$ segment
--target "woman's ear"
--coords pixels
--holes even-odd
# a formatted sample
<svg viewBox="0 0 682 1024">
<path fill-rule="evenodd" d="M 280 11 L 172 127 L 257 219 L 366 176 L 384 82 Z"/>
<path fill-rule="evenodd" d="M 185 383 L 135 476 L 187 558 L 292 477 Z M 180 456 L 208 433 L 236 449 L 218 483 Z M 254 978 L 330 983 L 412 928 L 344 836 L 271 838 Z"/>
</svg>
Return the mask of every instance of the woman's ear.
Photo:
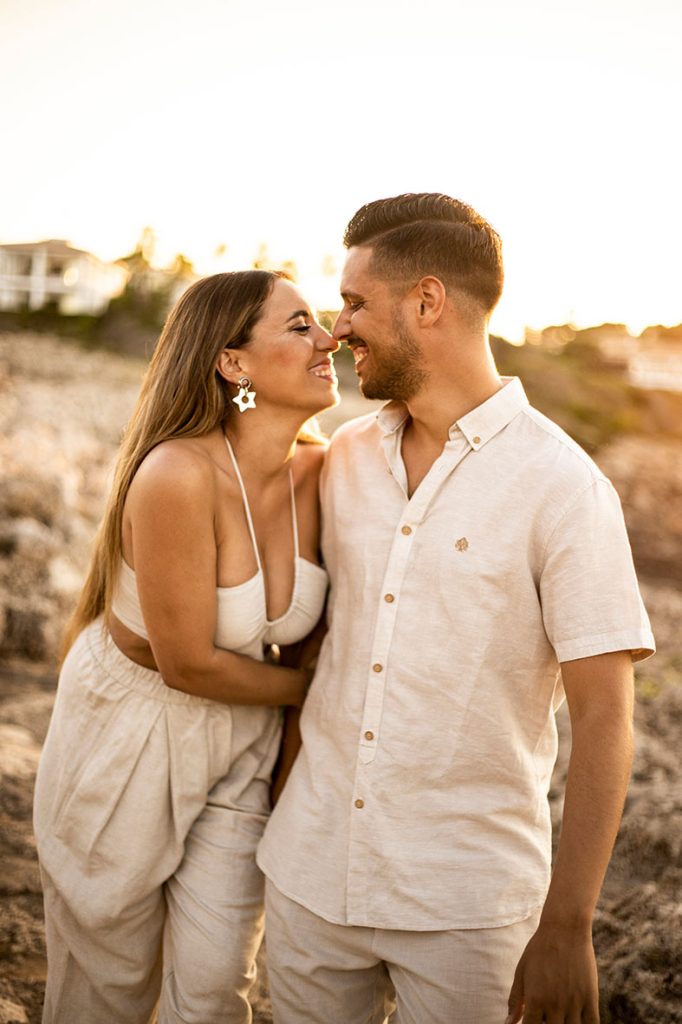
<svg viewBox="0 0 682 1024">
<path fill-rule="evenodd" d="M 233 384 L 238 385 L 239 379 L 245 375 L 245 371 L 240 362 L 238 349 L 230 349 L 224 348 L 221 352 L 216 363 L 216 370 L 224 379 Z"/>
</svg>

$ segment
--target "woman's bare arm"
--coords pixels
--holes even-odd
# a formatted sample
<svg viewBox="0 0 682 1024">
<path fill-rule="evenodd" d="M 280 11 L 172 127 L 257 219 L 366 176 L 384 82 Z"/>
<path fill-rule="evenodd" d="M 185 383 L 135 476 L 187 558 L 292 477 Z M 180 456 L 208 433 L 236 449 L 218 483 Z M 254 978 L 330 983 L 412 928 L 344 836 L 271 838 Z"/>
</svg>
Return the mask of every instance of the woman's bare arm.
<svg viewBox="0 0 682 1024">
<path fill-rule="evenodd" d="M 127 508 L 132 526 L 132 545 L 138 590 L 150 644 L 159 671 L 167 686 L 198 696 L 228 703 L 259 705 L 297 705 L 302 701 L 308 677 L 302 670 L 277 666 L 218 648 L 214 642 L 217 612 L 214 472 L 207 459 L 189 447 L 167 445 L 154 450 L 139 469 L 129 493 Z"/>
</svg>

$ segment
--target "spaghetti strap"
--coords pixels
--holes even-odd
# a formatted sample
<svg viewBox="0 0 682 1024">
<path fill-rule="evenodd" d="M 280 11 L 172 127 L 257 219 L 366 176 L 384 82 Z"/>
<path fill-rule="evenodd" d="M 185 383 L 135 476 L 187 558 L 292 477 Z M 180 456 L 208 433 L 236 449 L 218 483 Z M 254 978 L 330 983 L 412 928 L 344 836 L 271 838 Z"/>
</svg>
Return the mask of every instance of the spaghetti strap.
<svg viewBox="0 0 682 1024">
<path fill-rule="evenodd" d="M 241 473 L 231 444 L 228 437 L 224 434 L 226 444 L 241 491 L 245 513 L 259 572 L 263 571 L 249 501 Z M 299 543 L 295 496 L 292 471 L 289 467 L 289 479 L 291 502 L 294 549 L 295 560 L 299 559 Z"/>
<path fill-rule="evenodd" d="M 298 528 L 296 504 L 295 493 L 292 471 L 290 466 L 289 471 L 289 477 L 291 501 L 292 520 L 294 548 L 295 566 L 297 564 L 299 557 L 299 543 Z"/>
</svg>

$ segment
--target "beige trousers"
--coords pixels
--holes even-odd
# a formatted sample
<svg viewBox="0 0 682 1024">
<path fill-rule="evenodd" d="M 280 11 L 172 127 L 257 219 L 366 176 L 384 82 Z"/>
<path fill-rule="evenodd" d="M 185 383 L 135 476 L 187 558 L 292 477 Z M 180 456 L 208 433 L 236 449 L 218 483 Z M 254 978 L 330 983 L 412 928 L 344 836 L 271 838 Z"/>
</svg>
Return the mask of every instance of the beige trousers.
<svg viewBox="0 0 682 1024">
<path fill-rule="evenodd" d="M 84 630 L 64 664 L 36 784 L 34 822 L 44 888 L 48 965 L 44 1021 L 48 1024 L 146 1024 L 159 1000 L 159 1024 L 247 1024 L 252 1018 L 248 997 L 255 975 L 255 959 L 263 928 L 263 883 L 255 862 L 255 850 L 267 818 L 269 776 L 278 745 L 279 719 L 274 709 L 228 707 L 169 689 L 157 674 L 125 659 L 98 622 Z"/>
<path fill-rule="evenodd" d="M 282 894 L 270 881 L 266 881 L 266 931 L 267 957 L 274 1024 L 383 1024 L 388 1018 L 392 1024 L 503 1024 L 507 1016 L 507 1001 L 516 965 L 526 944 L 538 925 L 539 910 L 525 921 L 494 929 L 411 932 L 331 924 Z"/>
</svg>

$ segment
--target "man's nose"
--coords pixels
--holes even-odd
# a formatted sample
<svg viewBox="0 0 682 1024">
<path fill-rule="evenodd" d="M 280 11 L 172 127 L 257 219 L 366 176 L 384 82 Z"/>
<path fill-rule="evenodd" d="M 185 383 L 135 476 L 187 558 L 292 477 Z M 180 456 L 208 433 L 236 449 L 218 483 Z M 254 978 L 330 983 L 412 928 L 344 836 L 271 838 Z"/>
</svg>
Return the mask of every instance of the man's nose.
<svg viewBox="0 0 682 1024">
<path fill-rule="evenodd" d="M 347 310 L 342 310 L 339 314 L 334 324 L 332 331 L 333 336 L 339 343 L 344 341 L 351 335 L 350 312 Z"/>
</svg>

